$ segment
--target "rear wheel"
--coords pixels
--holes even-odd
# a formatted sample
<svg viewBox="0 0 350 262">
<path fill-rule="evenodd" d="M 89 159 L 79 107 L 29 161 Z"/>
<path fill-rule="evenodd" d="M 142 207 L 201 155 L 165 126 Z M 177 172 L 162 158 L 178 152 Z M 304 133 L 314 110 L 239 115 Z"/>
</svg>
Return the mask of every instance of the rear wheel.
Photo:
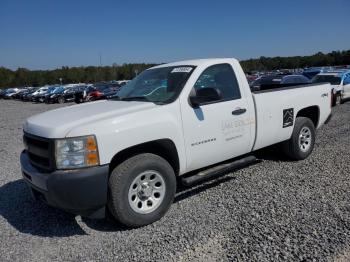
<svg viewBox="0 0 350 262">
<path fill-rule="evenodd" d="M 333 108 L 336 104 L 336 92 L 335 94 L 334 89 L 332 89 L 331 96 L 331 105 Z"/>
<path fill-rule="evenodd" d="M 284 151 L 289 158 L 296 160 L 302 160 L 307 158 L 311 153 L 313 149 L 315 141 L 315 127 L 313 123 L 309 118 L 303 117 L 297 117 L 295 121 L 295 126 L 291 138 L 283 143 Z"/>
<path fill-rule="evenodd" d="M 335 104 L 338 105 L 342 103 L 341 100 L 341 95 L 337 93 L 336 96 L 335 102 L 336 100 Z"/>
<path fill-rule="evenodd" d="M 65 101 L 64 97 L 59 97 L 57 100 L 59 104 L 63 104 Z"/>
<path fill-rule="evenodd" d="M 173 169 L 167 161 L 159 156 L 148 153 L 144 153 L 130 158 L 120 164 L 112 172 L 109 181 L 109 192 L 108 207 L 114 218 L 123 224 L 132 227 L 138 227 L 152 223 L 162 218 L 173 202 L 176 190 L 176 178 Z"/>
</svg>

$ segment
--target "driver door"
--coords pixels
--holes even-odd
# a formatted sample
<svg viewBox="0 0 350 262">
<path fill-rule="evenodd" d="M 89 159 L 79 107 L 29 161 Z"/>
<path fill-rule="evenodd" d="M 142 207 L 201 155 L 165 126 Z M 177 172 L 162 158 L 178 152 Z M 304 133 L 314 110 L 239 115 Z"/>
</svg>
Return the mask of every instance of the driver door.
<svg viewBox="0 0 350 262">
<path fill-rule="evenodd" d="M 232 67 L 230 64 L 217 64 L 204 70 L 193 87 L 192 94 L 202 88 L 214 88 L 220 93 L 221 97 L 219 100 L 207 102 L 196 107 L 187 102 L 181 105 L 187 162 L 187 170 L 189 171 L 208 166 L 249 152 L 252 138 L 252 131 L 251 133 L 252 124 L 249 118 L 250 110 L 247 99 L 241 95 L 238 82 Z"/>
</svg>

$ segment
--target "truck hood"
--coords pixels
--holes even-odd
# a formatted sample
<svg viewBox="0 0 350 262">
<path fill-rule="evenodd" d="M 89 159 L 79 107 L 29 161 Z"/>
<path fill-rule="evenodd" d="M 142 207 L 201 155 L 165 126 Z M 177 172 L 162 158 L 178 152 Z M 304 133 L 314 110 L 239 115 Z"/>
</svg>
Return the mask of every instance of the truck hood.
<svg viewBox="0 0 350 262">
<path fill-rule="evenodd" d="M 108 118 L 116 117 L 156 107 L 157 105 L 149 102 L 127 101 L 122 101 L 102 100 L 100 101 L 94 102 L 71 106 L 53 110 L 36 115 L 28 118 L 24 124 L 23 128 L 25 132 L 38 136 L 48 138 L 63 138 L 75 127 L 94 122 Z"/>
</svg>

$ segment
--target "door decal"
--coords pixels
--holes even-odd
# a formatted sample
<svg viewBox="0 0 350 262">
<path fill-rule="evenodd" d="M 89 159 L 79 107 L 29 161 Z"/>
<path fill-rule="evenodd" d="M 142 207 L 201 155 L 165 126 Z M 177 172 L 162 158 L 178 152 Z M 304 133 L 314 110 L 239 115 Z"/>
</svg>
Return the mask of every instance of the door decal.
<svg viewBox="0 0 350 262">
<path fill-rule="evenodd" d="M 283 112 L 283 128 L 284 128 L 288 127 L 293 126 L 294 118 L 294 109 L 292 108 L 288 108 L 290 109 L 284 109 Z"/>
</svg>

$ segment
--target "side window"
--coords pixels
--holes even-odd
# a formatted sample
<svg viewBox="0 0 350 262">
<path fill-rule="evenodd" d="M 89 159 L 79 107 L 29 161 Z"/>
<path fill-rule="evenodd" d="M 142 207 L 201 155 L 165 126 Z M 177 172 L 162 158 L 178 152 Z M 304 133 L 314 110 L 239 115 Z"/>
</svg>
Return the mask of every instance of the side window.
<svg viewBox="0 0 350 262">
<path fill-rule="evenodd" d="M 241 98 L 240 90 L 237 79 L 232 68 L 230 64 L 217 64 L 219 65 L 214 65 L 207 68 L 203 72 L 195 83 L 194 88 L 196 91 L 202 88 L 217 88 L 220 92 L 222 96 L 222 101 L 238 99 Z"/>
</svg>

